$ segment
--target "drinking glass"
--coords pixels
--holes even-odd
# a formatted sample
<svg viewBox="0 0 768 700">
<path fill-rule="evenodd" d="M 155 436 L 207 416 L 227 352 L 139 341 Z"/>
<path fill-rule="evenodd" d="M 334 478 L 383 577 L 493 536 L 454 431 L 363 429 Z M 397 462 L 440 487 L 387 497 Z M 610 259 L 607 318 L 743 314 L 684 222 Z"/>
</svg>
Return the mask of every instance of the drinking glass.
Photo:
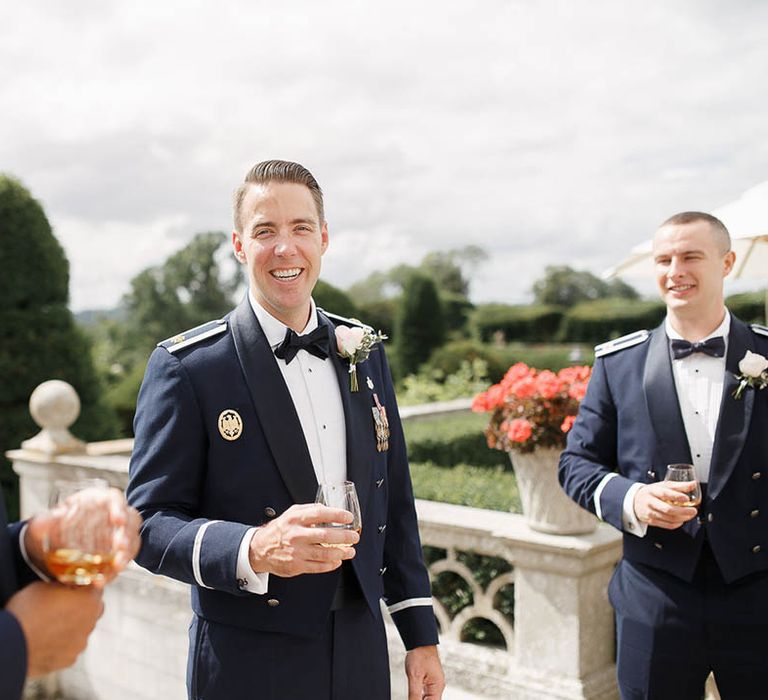
<svg viewBox="0 0 768 700">
<path fill-rule="evenodd" d="M 113 544 L 114 527 L 111 522 L 107 496 L 108 485 L 105 479 L 83 479 L 72 481 L 56 481 L 50 502 L 54 517 L 44 545 L 47 568 L 59 582 L 72 585 L 87 585 L 104 580 L 111 571 L 114 554 L 112 550 Z"/>
<path fill-rule="evenodd" d="M 680 505 L 694 507 L 700 506 L 702 496 L 699 482 L 695 474 L 694 466 L 689 464 L 671 464 L 667 466 L 667 470 L 664 481 L 671 482 L 693 482 L 693 488 L 687 492 L 678 492 L 689 497 L 689 503 L 675 503 L 675 505 Z"/>
<path fill-rule="evenodd" d="M 343 509 L 352 513 L 353 519 L 351 523 L 324 523 L 316 525 L 320 527 L 355 530 L 360 535 L 362 528 L 362 521 L 359 501 L 354 483 L 350 481 L 335 483 L 323 483 L 319 484 L 315 502 L 329 507 Z M 345 544 L 324 544 L 324 546 L 343 547 L 352 546 Z"/>
</svg>

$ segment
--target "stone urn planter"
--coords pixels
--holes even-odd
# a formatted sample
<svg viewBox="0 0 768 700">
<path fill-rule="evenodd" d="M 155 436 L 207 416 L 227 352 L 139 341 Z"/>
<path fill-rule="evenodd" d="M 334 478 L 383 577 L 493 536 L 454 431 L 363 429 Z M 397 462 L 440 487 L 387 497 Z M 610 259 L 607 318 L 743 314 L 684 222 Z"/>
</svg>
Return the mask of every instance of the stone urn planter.
<svg viewBox="0 0 768 700">
<path fill-rule="evenodd" d="M 561 450 L 556 448 L 538 448 L 529 453 L 509 452 L 515 473 L 522 503 L 523 513 L 530 527 L 537 531 L 550 534 L 569 535 L 588 534 L 596 529 L 598 522 L 597 518 L 574 503 L 565 493 L 558 482 L 557 473 L 558 462 Z"/>
</svg>

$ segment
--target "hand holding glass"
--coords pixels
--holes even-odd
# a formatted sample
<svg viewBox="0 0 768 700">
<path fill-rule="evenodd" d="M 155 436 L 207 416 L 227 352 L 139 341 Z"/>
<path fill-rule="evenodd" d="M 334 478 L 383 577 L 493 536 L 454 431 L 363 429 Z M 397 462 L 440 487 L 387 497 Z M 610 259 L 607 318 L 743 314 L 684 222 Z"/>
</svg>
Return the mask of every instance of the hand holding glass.
<svg viewBox="0 0 768 700">
<path fill-rule="evenodd" d="M 59 582 L 72 585 L 87 585 L 103 582 L 111 575 L 114 555 L 113 548 L 115 529 L 110 517 L 108 485 L 104 479 L 87 479 L 74 481 L 57 481 L 51 497 L 51 522 L 44 545 L 46 566 Z"/>
<path fill-rule="evenodd" d="M 693 487 L 688 491 L 679 491 L 680 494 L 689 498 L 689 503 L 673 501 L 668 501 L 672 504 L 687 507 L 699 507 L 702 497 L 700 483 L 696 477 L 693 465 L 687 464 L 671 464 L 667 466 L 667 470 L 664 481 L 667 482 L 693 482 Z"/>
<path fill-rule="evenodd" d="M 354 483 L 350 481 L 346 481 L 338 483 L 321 483 L 318 488 L 315 503 L 348 511 L 353 515 L 352 523 L 321 523 L 316 526 L 320 527 L 355 530 L 360 535 L 362 528 L 362 521 L 359 501 Z M 325 544 L 322 546 L 335 547 L 349 547 L 353 545 L 341 544 Z"/>
</svg>

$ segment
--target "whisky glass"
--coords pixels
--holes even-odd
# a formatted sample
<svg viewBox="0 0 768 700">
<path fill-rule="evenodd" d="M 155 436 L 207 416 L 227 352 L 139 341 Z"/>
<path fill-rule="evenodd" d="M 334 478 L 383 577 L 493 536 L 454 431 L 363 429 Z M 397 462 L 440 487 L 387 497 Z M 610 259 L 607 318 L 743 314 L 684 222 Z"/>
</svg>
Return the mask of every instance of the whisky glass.
<svg viewBox="0 0 768 700">
<path fill-rule="evenodd" d="M 687 492 L 678 492 L 682 495 L 687 495 L 689 499 L 688 503 L 675 503 L 673 504 L 688 507 L 698 507 L 701 502 L 702 496 L 700 484 L 696 476 L 694 466 L 690 464 L 669 464 L 666 473 L 664 480 L 666 482 L 693 482 L 693 487 Z"/>
<path fill-rule="evenodd" d="M 56 481 L 50 500 L 52 517 L 51 524 L 44 543 L 46 565 L 49 571 L 59 582 L 70 585 L 85 586 L 104 581 L 112 569 L 114 526 L 111 522 L 108 495 L 108 485 L 105 479 L 84 479 L 71 481 Z"/>
<path fill-rule="evenodd" d="M 354 483 L 350 481 L 335 483 L 323 483 L 319 484 L 315 502 L 330 507 L 349 511 L 353 515 L 352 523 L 326 523 L 318 524 L 317 527 L 354 530 L 360 535 L 362 528 L 362 517 L 358 497 Z M 341 544 L 324 544 L 324 546 L 341 547 L 348 547 L 353 545 Z"/>
</svg>

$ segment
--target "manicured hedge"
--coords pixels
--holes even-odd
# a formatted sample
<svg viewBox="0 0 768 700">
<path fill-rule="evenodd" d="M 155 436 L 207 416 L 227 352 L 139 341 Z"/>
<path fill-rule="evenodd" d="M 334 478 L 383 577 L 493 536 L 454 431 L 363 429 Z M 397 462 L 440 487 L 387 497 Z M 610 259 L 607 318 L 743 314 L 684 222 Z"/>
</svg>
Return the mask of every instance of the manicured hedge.
<svg viewBox="0 0 768 700">
<path fill-rule="evenodd" d="M 410 462 L 429 462 L 437 466 L 450 467 L 460 464 L 471 464 L 478 467 L 512 469 L 506 454 L 488 447 L 483 431 L 487 423 L 487 416 L 480 414 L 465 413 L 457 415 L 403 422 Z"/>
<path fill-rule="evenodd" d="M 447 469 L 430 462 L 422 463 L 412 462 L 410 466 L 415 496 L 422 499 L 508 512 L 521 513 L 521 508 L 519 494 L 514 474 L 501 468 L 490 469 L 466 464 L 459 464 Z"/>
<path fill-rule="evenodd" d="M 641 301 L 634 302 L 618 299 L 607 299 L 575 305 L 565 313 L 560 330 L 560 340 L 597 344 L 642 329 L 652 329 L 662 321 L 665 315 L 665 307 L 661 302 Z"/>
<path fill-rule="evenodd" d="M 731 295 L 726 300 L 726 305 L 734 314 L 744 322 L 766 324 L 765 312 L 766 306 L 766 292 L 760 291 Z"/>
<path fill-rule="evenodd" d="M 535 342 L 551 342 L 555 337 L 560 326 L 563 311 L 557 307 L 533 305 L 522 305 L 516 306 L 501 304 L 485 304 L 477 306 L 471 316 L 471 323 L 476 333 L 483 341 L 488 342 L 492 340 L 497 332 L 501 332 L 507 341 Z"/>
</svg>

